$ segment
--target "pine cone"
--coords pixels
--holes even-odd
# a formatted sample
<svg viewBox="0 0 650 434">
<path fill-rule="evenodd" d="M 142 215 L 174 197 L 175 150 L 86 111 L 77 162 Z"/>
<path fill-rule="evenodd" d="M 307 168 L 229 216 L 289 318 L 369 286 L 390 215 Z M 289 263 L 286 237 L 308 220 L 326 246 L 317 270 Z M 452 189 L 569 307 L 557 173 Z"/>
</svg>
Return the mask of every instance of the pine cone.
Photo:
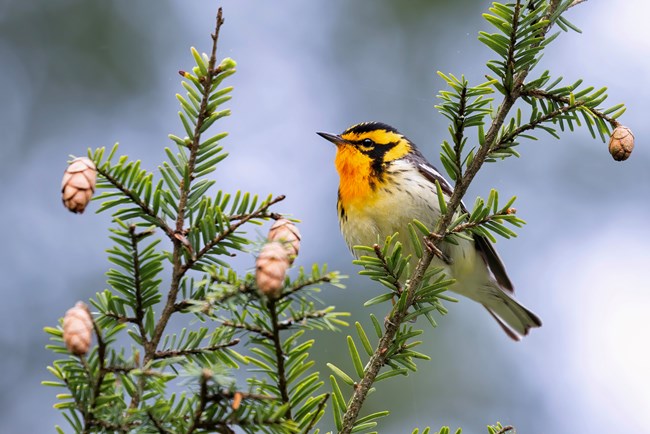
<svg viewBox="0 0 650 434">
<path fill-rule="evenodd" d="M 611 135 L 609 143 L 609 152 L 616 161 L 623 161 L 628 159 L 634 147 L 634 136 L 630 129 L 624 126 L 619 126 L 615 128 Z"/>
<path fill-rule="evenodd" d="M 269 231 L 268 236 L 268 241 L 276 241 L 282 243 L 287 251 L 290 263 L 293 263 L 299 252 L 300 247 L 301 235 L 297 227 L 293 223 L 286 219 L 278 219 L 272 226 Z"/>
<path fill-rule="evenodd" d="M 62 196 L 63 204 L 71 211 L 75 213 L 83 213 L 95 190 L 97 172 L 95 164 L 89 159 L 85 157 L 80 157 L 73 160 L 71 164 L 65 170 L 62 182 Z"/>
<path fill-rule="evenodd" d="M 63 339 L 69 351 L 75 355 L 80 356 L 87 354 L 91 344 L 93 326 L 93 322 L 88 308 L 86 304 L 82 302 L 77 302 L 74 307 L 67 311 L 64 317 L 63 324 Z"/>
<path fill-rule="evenodd" d="M 268 242 L 262 249 L 256 261 L 256 282 L 259 289 L 262 293 L 270 298 L 277 298 L 281 293 L 283 286 L 286 272 L 290 264 L 287 251 L 283 245 L 277 242 Z"/>
</svg>

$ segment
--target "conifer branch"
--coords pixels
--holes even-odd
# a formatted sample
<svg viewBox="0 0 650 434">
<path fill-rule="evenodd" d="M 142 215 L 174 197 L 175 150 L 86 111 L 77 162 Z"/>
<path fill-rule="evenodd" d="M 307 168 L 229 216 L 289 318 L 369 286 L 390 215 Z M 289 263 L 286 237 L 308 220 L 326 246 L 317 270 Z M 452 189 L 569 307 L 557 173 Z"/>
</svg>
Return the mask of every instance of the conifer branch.
<svg viewBox="0 0 650 434">
<path fill-rule="evenodd" d="M 279 330 L 286 330 L 292 328 L 292 327 L 310 319 L 316 319 L 325 317 L 330 311 L 324 310 L 309 312 L 305 312 L 301 314 L 279 322 L 277 324 Z"/>
<path fill-rule="evenodd" d="M 209 346 L 207 347 L 191 348 L 180 350 L 171 350 L 157 351 L 154 356 L 154 359 L 163 359 L 173 357 L 192 355 L 214 352 L 229 347 L 237 345 L 240 341 L 240 339 L 234 339 L 229 342 L 221 344 Z"/>
<path fill-rule="evenodd" d="M 211 36 L 213 41 L 207 74 L 202 79 L 203 91 L 201 97 L 201 102 L 192 142 L 189 146 L 190 153 L 187 164 L 188 179 L 182 179 L 179 189 L 178 212 L 176 222 L 175 233 L 182 234 L 184 230 L 186 208 L 190 190 L 190 184 L 193 178 L 196 159 L 200 143 L 202 127 L 210 115 L 207 109 L 214 79 L 220 72 L 220 68 L 215 68 L 217 43 L 220 29 L 224 21 L 222 15 L 222 8 L 219 8 L 216 20 L 215 31 Z M 166 303 L 154 330 L 151 340 L 145 346 L 144 365 L 154 358 L 155 352 L 168 322 L 175 309 L 175 305 L 181 281 L 185 273 L 186 269 L 183 263 L 183 243 L 176 237 L 172 236 L 173 247 L 172 258 L 173 265 L 172 278 Z"/>
<path fill-rule="evenodd" d="M 192 423 L 187 430 L 186 434 L 190 434 L 196 431 L 201 425 L 201 419 L 204 412 L 208 403 L 207 394 L 208 396 L 208 390 L 207 383 L 212 374 L 206 368 L 200 378 L 200 382 L 199 401 L 198 405 L 193 416 Z"/>
<path fill-rule="evenodd" d="M 572 103 L 570 98 L 554 94 L 550 92 L 540 89 L 530 89 L 522 92 L 522 96 L 527 96 L 540 99 L 545 99 L 563 104 L 565 107 L 561 108 L 570 107 L 564 111 L 572 110 L 582 106 L 594 116 L 599 118 L 609 123 L 613 129 L 621 124 L 615 119 L 607 115 L 601 111 L 593 107 L 586 105 L 587 101 L 579 100 Z"/>
<path fill-rule="evenodd" d="M 388 276 L 392 279 L 392 283 L 397 289 L 397 293 L 401 294 L 403 290 L 402 285 L 399 281 L 398 277 L 388 265 L 386 258 L 383 253 L 381 248 L 377 243 L 373 247 L 376 256 L 381 262 L 384 269 Z"/>
<path fill-rule="evenodd" d="M 137 325 L 140 337 L 145 344 L 148 341 L 146 331 L 144 325 L 144 311 L 142 303 L 142 292 L 140 262 L 138 247 L 138 241 L 140 237 L 136 233 L 136 226 L 132 224 L 129 228 L 129 233 L 131 241 L 131 247 L 133 251 L 134 290 L 135 294 L 135 300 L 136 302 L 134 307 L 135 317 L 133 322 Z"/>
<path fill-rule="evenodd" d="M 280 392 L 282 403 L 289 403 L 289 399 L 288 384 L 285 372 L 285 357 L 280 336 L 281 325 L 278 318 L 276 300 L 270 299 L 267 304 L 267 307 L 269 311 L 272 328 L 272 335 L 271 339 L 275 350 L 276 361 L 277 385 Z M 287 409 L 286 415 L 288 419 L 292 419 L 291 410 L 290 405 Z"/>
<path fill-rule="evenodd" d="M 227 320 L 225 320 L 220 323 L 224 326 L 235 329 L 249 331 L 270 339 L 273 339 L 273 334 L 267 330 L 265 330 L 261 327 L 246 323 L 238 323 Z"/>
<path fill-rule="evenodd" d="M 237 222 L 229 225 L 227 229 L 217 235 L 214 239 L 207 243 L 202 247 L 200 251 L 196 253 L 195 257 L 190 259 L 181 267 L 180 272 L 183 274 L 198 262 L 204 255 L 208 253 L 217 245 L 229 236 L 233 234 L 238 228 L 252 219 L 263 217 L 268 209 L 268 208 L 285 199 L 285 195 L 279 195 L 268 202 L 262 205 L 255 211 L 249 214 L 237 217 L 239 217 Z"/>
<path fill-rule="evenodd" d="M 141 209 L 143 213 L 150 217 L 152 222 L 158 227 L 172 240 L 174 236 L 174 230 L 169 226 L 165 220 L 158 216 L 148 204 L 141 200 L 141 198 L 125 185 L 117 179 L 111 175 L 111 173 L 100 166 L 96 167 L 97 172 L 101 175 L 112 185 L 126 196 Z"/>
</svg>

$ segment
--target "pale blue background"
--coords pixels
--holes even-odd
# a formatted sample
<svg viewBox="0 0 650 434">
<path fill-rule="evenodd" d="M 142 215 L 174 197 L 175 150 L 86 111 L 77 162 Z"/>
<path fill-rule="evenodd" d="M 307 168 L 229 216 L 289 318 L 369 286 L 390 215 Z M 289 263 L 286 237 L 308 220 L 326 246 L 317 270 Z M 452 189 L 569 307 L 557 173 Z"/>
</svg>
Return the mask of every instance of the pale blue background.
<svg viewBox="0 0 650 434">
<path fill-rule="evenodd" d="M 648 92 L 650 29 L 645 18 L 650 9 L 643 0 L 621 2 L 586 2 L 568 15 L 586 33 L 563 35 L 548 51 L 540 67 L 596 86 L 608 84 L 612 102 L 626 101 L 629 111 L 621 120 L 636 133 L 637 147 L 628 163 L 613 162 L 602 142 L 592 140 L 586 131 L 522 144 L 522 158 L 488 166 L 477 179 L 468 199 L 498 187 L 502 197 L 518 194 L 518 214 L 529 222 L 517 240 L 497 243 L 522 301 L 542 317 L 545 326 L 517 345 L 506 338 L 482 308 L 463 299 L 436 330 L 427 329 L 424 337 L 432 362 L 421 362 L 418 374 L 382 384 L 368 402 L 367 411 L 391 408 L 394 413 L 378 430 L 387 433 L 409 432 L 416 426 L 461 425 L 467 433 L 481 433 L 486 423 L 514 424 L 520 433 L 617 432 L 650 433 L 650 329 L 648 325 L 649 207 Z M 68 154 L 84 155 L 86 147 L 121 145 L 120 152 L 143 160 L 143 166 L 154 169 L 164 156 L 167 133 L 181 134 L 174 94 L 181 91 L 177 70 L 191 67 L 190 45 L 207 51 L 216 2 L 54 0 L 46 2 L 4 0 L 0 2 L 0 115 L 3 247 L 0 259 L 3 297 L 0 306 L 0 433 L 44 433 L 65 422 L 53 407 L 55 390 L 39 386 L 54 355 L 44 349 L 47 339 L 41 328 L 54 324 L 73 303 L 105 288 L 108 215 L 94 215 L 95 203 L 83 217 L 69 213 L 60 204 L 60 180 Z M 489 1 L 293 1 L 269 2 L 227 1 L 219 55 L 236 58 L 239 72 L 233 77 L 232 116 L 218 125 L 232 134 L 224 143 L 231 155 L 214 175 L 222 189 L 288 194 L 278 209 L 302 219 L 303 246 L 298 263 L 326 262 L 350 276 L 357 274 L 338 229 L 335 207 L 337 177 L 332 161 L 335 149 L 313 132 L 339 132 L 353 122 L 381 119 L 406 133 L 437 164 L 439 144 L 446 136 L 446 124 L 433 108 L 436 93 L 444 86 L 435 70 L 463 74 L 475 82 L 482 80 L 489 51 L 476 40 L 477 30 L 490 28 L 481 18 Z M 330 289 L 321 295 L 367 324 L 368 313 L 360 304 L 379 292 L 376 284 L 353 277 L 347 290 Z M 319 340 L 318 357 L 347 366 L 344 333 Z M 252 257 L 241 258 L 236 264 L 241 271 L 252 265 Z"/>
</svg>

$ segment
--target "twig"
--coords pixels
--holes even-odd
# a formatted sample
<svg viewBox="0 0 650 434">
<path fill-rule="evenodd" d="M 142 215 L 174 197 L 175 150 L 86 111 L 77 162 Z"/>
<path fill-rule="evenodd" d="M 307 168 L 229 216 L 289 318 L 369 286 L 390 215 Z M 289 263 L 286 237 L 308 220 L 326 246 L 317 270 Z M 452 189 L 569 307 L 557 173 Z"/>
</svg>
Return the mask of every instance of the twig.
<svg viewBox="0 0 650 434">
<path fill-rule="evenodd" d="M 174 350 L 156 351 L 153 359 L 161 359 L 173 357 L 205 353 L 212 352 L 236 345 L 241 341 L 238 339 L 233 339 L 232 341 L 222 344 L 205 347 L 196 348 L 180 350 Z"/>
<path fill-rule="evenodd" d="M 330 276 L 322 276 L 317 279 L 309 279 L 304 281 L 300 283 L 295 286 L 288 289 L 279 297 L 279 300 L 286 298 L 303 289 L 308 286 L 315 285 L 321 283 L 328 283 L 332 280 Z"/>
<path fill-rule="evenodd" d="M 267 203 L 262 205 L 255 211 L 247 215 L 240 218 L 236 223 L 232 224 L 224 231 L 220 233 L 213 239 L 204 245 L 199 252 L 197 252 L 195 257 L 187 261 L 180 271 L 183 273 L 189 269 L 214 247 L 233 233 L 241 226 L 253 218 L 257 218 L 263 215 L 269 207 L 285 199 L 284 194 L 276 197 Z"/>
<path fill-rule="evenodd" d="M 230 399 L 234 398 L 236 392 L 237 393 L 241 395 L 242 399 L 247 400 L 256 400 L 260 401 L 265 400 L 279 400 L 279 398 L 275 396 L 260 394 L 251 393 L 238 391 L 234 392 L 226 390 L 220 392 L 216 394 L 207 394 L 207 401 L 219 401 L 223 399 L 223 398 Z"/>
<path fill-rule="evenodd" d="M 393 279 L 392 284 L 394 284 L 397 289 L 397 294 L 401 294 L 403 290 L 401 283 L 399 281 L 398 276 L 396 276 L 390 268 L 380 246 L 378 244 L 374 244 L 373 248 L 376 256 L 382 263 L 382 265 L 387 274 Z"/>
<path fill-rule="evenodd" d="M 160 421 L 155 418 L 150 410 L 148 410 L 147 413 L 148 416 L 160 434 L 171 434 L 171 432 L 164 428 L 164 427 Z"/>
<path fill-rule="evenodd" d="M 273 338 L 273 334 L 267 330 L 265 330 L 258 326 L 253 325 L 246 323 L 236 323 L 226 320 L 221 322 L 223 326 L 229 327 L 231 328 L 250 331 L 258 334 L 264 337 L 271 339 Z"/>
<path fill-rule="evenodd" d="M 594 108 L 587 106 L 585 101 L 578 100 L 573 104 L 571 104 L 570 98 L 557 95 L 551 93 L 540 89 L 533 89 L 523 92 L 522 91 L 522 96 L 528 96 L 540 99 L 546 99 L 564 104 L 566 106 L 575 106 L 571 108 L 576 108 L 580 106 L 585 106 L 585 108 L 595 116 L 609 123 L 614 129 L 621 124 L 615 119 Z"/>
<path fill-rule="evenodd" d="M 302 432 L 304 434 L 308 434 L 315 425 L 318 419 L 318 415 L 322 412 L 330 395 L 328 392 L 327 394 L 325 394 L 318 406 L 315 412 L 313 417 L 310 422 L 307 426 Z"/>
<path fill-rule="evenodd" d="M 270 319 L 273 327 L 272 338 L 273 345 L 275 349 L 275 353 L 277 365 L 277 374 L 278 390 L 280 391 L 282 403 L 289 403 L 288 385 L 285 370 L 285 356 L 280 338 L 280 325 L 276 308 L 276 300 L 270 299 L 267 305 L 270 315 Z M 289 420 L 292 420 L 291 407 L 288 405 L 286 415 Z"/>
<path fill-rule="evenodd" d="M 457 177 L 462 177 L 463 166 L 461 160 L 461 152 L 460 152 L 464 136 L 465 119 L 467 98 L 467 87 L 463 85 L 459 100 L 458 116 L 456 118 L 455 126 L 456 130 L 454 136 L 455 164 L 459 171 Z"/>
<path fill-rule="evenodd" d="M 278 328 L 281 330 L 285 330 L 290 328 L 298 323 L 305 321 L 305 320 L 322 318 L 326 316 L 328 312 L 323 310 L 319 311 L 313 312 L 305 312 L 301 315 L 297 317 L 293 317 L 283 321 L 278 322 Z"/>
<path fill-rule="evenodd" d="M 139 252 L 138 247 L 138 242 L 140 238 L 136 232 L 136 226 L 132 224 L 129 228 L 129 232 L 131 240 L 131 247 L 133 251 L 133 267 L 134 273 L 133 277 L 135 288 L 134 287 L 136 301 L 134 309 L 135 315 L 135 319 L 134 323 L 136 324 L 144 347 L 146 348 L 148 341 L 146 331 L 144 325 L 144 310 L 142 306 L 142 288 Z M 144 387 L 146 378 L 142 377 L 138 381 L 138 393 L 133 395 L 130 403 L 129 408 L 134 409 L 138 407 L 140 396 L 140 392 Z"/>
<path fill-rule="evenodd" d="M 168 225 L 166 221 L 158 216 L 148 204 L 142 201 L 140 197 L 115 178 L 109 172 L 98 166 L 96 168 L 98 173 L 104 177 L 107 181 L 117 189 L 130 198 L 132 202 L 136 204 L 143 212 L 151 218 L 153 223 L 158 227 L 171 239 L 174 237 L 174 230 Z"/>
<path fill-rule="evenodd" d="M 208 393 L 207 384 L 208 380 L 211 378 L 212 374 L 209 370 L 205 369 L 200 381 L 199 403 L 194 414 L 192 423 L 186 432 L 186 434 L 190 434 L 194 432 L 199 427 L 201 422 L 201 418 L 206 407 L 208 402 L 207 397 Z"/>
</svg>

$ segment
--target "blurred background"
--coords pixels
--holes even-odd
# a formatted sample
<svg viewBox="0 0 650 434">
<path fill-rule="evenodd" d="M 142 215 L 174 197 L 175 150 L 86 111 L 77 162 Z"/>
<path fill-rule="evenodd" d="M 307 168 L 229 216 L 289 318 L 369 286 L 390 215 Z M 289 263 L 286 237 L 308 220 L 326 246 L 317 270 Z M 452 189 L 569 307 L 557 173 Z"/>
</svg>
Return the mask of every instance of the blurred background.
<svg viewBox="0 0 650 434">
<path fill-rule="evenodd" d="M 95 204 L 82 216 L 71 214 L 60 205 L 60 181 L 69 154 L 84 155 L 86 148 L 121 144 L 119 153 L 142 160 L 145 168 L 155 169 L 164 156 L 168 133 L 182 134 L 174 93 L 183 92 L 177 70 L 191 68 L 190 45 L 207 52 L 217 6 L 223 4 L 225 19 L 218 54 L 238 61 L 238 72 L 228 82 L 234 86 L 231 117 L 219 122 L 218 129 L 231 132 L 224 144 L 231 155 L 214 174 L 221 189 L 288 195 L 277 209 L 302 219 L 303 248 L 297 263 L 324 262 L 350 276 L 345 290 L 329 289 L 321 294 L 325 302 L 353 312 L 353 318 L 368 324 L 368 312 L 361 304 L 381 290 L 375 283 L 360 278 L 339 232 L 335 208 L 337 184 L 333 146 L 316 135 L 315 131 L 340 132 L 352 123 L 374 119 L 393 125 L 416 142 L 432 162 L 438 163 L 439 143 L 447 138 L 446 123 L 433 107 L 444 84 L 435 71 L 465 74 L 474 84 L 482 81 L 490 51 L 476 40 L 478 30 L 493 31 L 481 17 L 489 1 L 377 0 L 303 2 L 299 0 L 275 2 L 230 1 L 158 2 L 59 0 L 44 2 L 0 0 L 0 134 L 0 159 L 5 247 L 0 252 L 3 299 L 0 308 L 0 433 L 45 433 L 66 422 L 52 406 L 56 390 L 39 386 L 52 359 L 42 327 L 55 324 L 67 308 L 105 288 L 108 215 L 94 215 Z M 433 357 L 414 375 L 380 384 L 365 410 L 392 409 L 392 415 L 379 428 L 380 433 L 409 433 L 415 426 L 462 426 L 467 433 L 482 433 L 487 423 L 513 424 L 520 433 L 604 432 L 614 426 L 617 432 L 650 433 L 650 328 L 646 309 L 650 306 L 649 261 L 650 165 L 647 79 L 650 72 L 650 28 L 645 20 L 650 7 L 644 0 L 629 0 L 614 7 L 613 2 L 586 2 L 567 15 L 585 34 L 564 34 L 548 50 L 536 74 L 547 68 L 571 82 L 584 77 L 586 85 L 608 86 L 612 104 L 625 101 L 629 109 L 621 120 L 635 132 L 638 146 L 627 163 L 613 162 L 604 143 L 592 139 L 586 130 L 521 144 L 522 158 L 489 165 L 477 177 L 466 201 L 497 187 L 504 198 L 517 194 L 518 215 L 529 222 L 516 239 L 497 243 L 523 303 L 540 315 L 545 324 L 520 343 L 511 342 L 481 307 L 462 299 L 434 330 L 425 325 L 425 352 Z M 318 357 L 349 367 L 343 336 L 351 331 L 322 337 L 315 349 Z M 236 265 L 242 272 L 252 266 L 253 258 L 243 256 Z M 322 426 L 333 427 L 329 416 Z"/>
</svg>

